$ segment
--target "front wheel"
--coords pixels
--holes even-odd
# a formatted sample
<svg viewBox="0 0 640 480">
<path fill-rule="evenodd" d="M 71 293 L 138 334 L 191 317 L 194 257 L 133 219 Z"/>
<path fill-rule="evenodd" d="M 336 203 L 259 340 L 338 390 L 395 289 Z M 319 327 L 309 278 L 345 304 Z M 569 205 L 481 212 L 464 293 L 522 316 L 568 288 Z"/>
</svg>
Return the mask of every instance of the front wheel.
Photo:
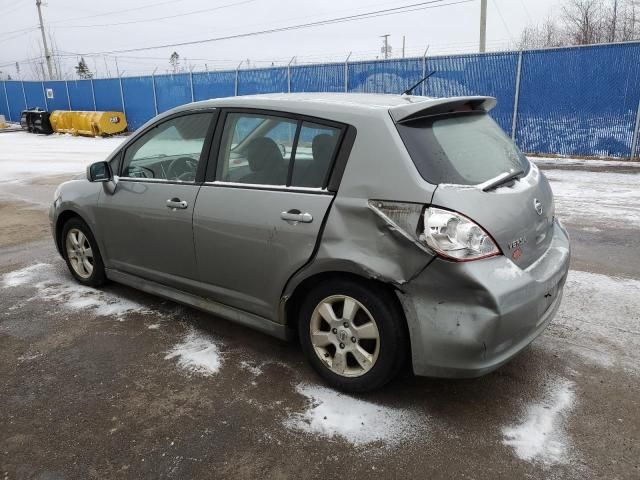
<svg viewBox="0 0 640 480">
<path fill-rule="evenodd" d="M 97 287 L 105 283 L 106 279 L 103 262 L 96 242 L 91 231 L 84 221 L 79 218 L 75 217 L 67 221 L 63 227 L 62 238 L 64 255 L 68 268 L 76 280 L 82 284 L 93 287 Z"/>
<path fill-rule="evenodd" d="M 321 283 L 310 292 L 301 307 L 298 328 L 302 349 L 315 370 L 334 387 L 348 392 L 363 392 L 379 388 L 395 377 L 405 361 L 408 351 L 406 330 L 401 310 L 392 294 L 382 287 L 364 280 L 360 282 L 344 279 Z"/>
</svg>

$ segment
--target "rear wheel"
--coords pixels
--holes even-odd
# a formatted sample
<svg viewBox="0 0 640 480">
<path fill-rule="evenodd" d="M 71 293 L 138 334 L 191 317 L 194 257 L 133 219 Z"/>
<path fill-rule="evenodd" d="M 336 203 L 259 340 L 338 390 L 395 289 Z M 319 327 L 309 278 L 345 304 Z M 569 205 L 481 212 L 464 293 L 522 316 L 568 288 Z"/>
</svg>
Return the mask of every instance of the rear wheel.
<svg viewBox="0 0 640 480">
<path fill-rule="evenodd" d="M 333 386 L 344 391 L 357 392 L 369 391 L 381 387 L 392 379 L 402 367 L 408 352 L 406 331 L 402 314 L 393 295 L 384 288 L 364 280 L 360 282 L 344 279 L 340 279 L 320 284 L 310 292 L 301 307 L 298 326 L 301 345 L 308 359 L 317 372 Z"/>
<path fill-rule="evenodd" d="M 84 221 L 77 217 L 68 220 L 63 227 L 62 238 L 64 255 L 68 268 L 76 280 L 85 285 L 95 287 L 102 285 L 106 280 L 103 262 L 96 242 L 91 231 Z"/>
</svg>

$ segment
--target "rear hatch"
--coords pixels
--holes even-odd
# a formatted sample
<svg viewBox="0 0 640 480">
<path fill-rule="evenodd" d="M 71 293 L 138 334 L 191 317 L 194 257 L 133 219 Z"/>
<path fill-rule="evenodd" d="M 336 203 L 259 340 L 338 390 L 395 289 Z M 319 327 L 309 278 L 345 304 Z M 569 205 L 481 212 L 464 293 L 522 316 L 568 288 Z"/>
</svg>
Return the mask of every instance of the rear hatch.
<svg viewBox="0 0 640 480">
<path fill-rule="evenodd" d="M 401 119 L 396 118 L 398 130 L 419 173 L 426 181 L 438 186 L 430 204 L 463 214 L 483 228 L 494 240 L 505 255 L 521 268 L 526 268 L 542 256 L 551 242 L 554 211 L 552 191 L 545 177 L 518 149 L 504 132 L 489 116 L 484 108 L 478 108 L 474 103 L 457 101 L 455 107 L 444 113 L 432 114 L 428 111 L 416 113 Z M 500 183 L 500 178 L 508 175 L 515 178 Z M 479 107 L 487 103 L 478 102 Z"/>
</svg>

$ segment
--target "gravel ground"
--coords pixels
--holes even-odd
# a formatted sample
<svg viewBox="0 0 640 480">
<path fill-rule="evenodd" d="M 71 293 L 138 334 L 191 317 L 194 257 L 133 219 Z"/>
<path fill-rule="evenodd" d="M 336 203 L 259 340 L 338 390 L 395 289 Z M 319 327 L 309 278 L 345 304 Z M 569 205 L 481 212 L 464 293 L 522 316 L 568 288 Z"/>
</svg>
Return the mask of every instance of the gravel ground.
<svg viewBox="0 0 640 480">
<path fill-rule="evenodd" d="M 326 388 L 306 363 L 299 348 L 214 317 L 113 283 L 98 291 L 75 284 L 51 244 L 44 208 L 60 179 L 74 171 L 70 164 L 58 171 L 51 164 L 39 175 L 37 166 L 48 153 L 72 149 L 76 163 L 91 161 L 108 151 L 105 144 L 59 136 L 43 137 L 19 133 L 0 136 L 0 399 L 0 473 L 3 479 L 148 478 L 487 478 L 640 478 L 640 275 L 639 200 L 640 168 L 605 163 L 585 168 L 582 161 L 540 162 L 556 193 L 557 212 L 571 231 L 574 255 L 561 310 L 545 333 L 510 363 L 490 375 L 475 380 L 440 380 L 414 377 L 407 373 L 383 390 L 363 396 L 347 396 Z M 27 149 L 29 157 L 20 168 L 16 145 Z"/>
</svg>

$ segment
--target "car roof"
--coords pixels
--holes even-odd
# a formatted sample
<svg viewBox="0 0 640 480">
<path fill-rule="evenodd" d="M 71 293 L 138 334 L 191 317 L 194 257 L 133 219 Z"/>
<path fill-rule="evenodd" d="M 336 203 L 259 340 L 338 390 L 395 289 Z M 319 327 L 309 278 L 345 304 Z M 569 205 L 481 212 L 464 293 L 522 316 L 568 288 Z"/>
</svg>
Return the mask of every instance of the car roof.
<svg viewBox="0 0 640 480">
<path fill-rule="evenodd" d="M 250 95 L 220 98 L 196 102 L 177 107 L 173 112 L 211 107 L 246 108 L 272 110 L 319 117 L 339 121 L 347 121 L 358 117 L 365 118 L 373 115 L 386 116 L 390 114 L 396 122 L 408 117 L 437 106 L 466 101 L 474 101 L 486 104 L 486 111 L 495 105 L 495 100 L 490 97 L 457 97 L 439 98 L 411 95 L 359 93 L 319 93 L 289 93 Z"/>
</svg>

